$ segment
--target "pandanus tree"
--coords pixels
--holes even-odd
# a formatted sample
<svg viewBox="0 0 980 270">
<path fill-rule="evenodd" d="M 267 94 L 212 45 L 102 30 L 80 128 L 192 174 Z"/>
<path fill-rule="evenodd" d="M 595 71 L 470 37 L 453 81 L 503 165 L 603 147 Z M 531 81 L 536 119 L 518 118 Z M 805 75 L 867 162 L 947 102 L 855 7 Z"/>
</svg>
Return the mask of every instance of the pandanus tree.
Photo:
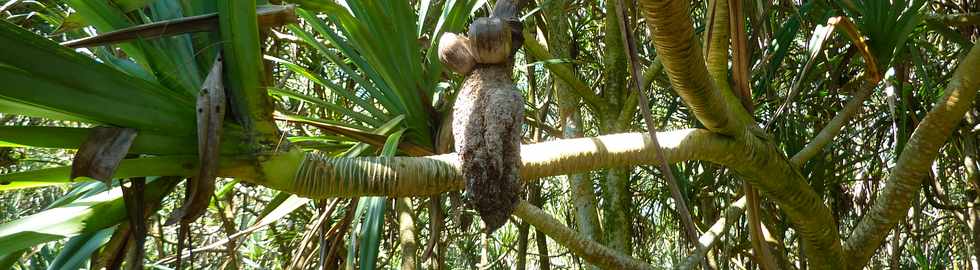
<svg viewBox="0 0 980 270">
<path fill-rule="evenodd" d="M 430 243 L 438 242 L 443 204 L 440 195 L 464 189 L 464 163 L 451 147 L 452 106 L 459 88 L 473 87 L 489 69 L 504 80 L 522 65 L 477 66 L 477 75 L 445 72 L 437 51 L 440 38 L 446 32 L 462 33 L 472 18 L 490 14 L 476 1 L 300 1 L 259 6 L 253 1 L 72 1 L 47 4 L 47 15 L 62 9 L 61 28 L 21 27 L 7 20 L 0 23 L 0 114 L 51 120 L 54 125 L 5 125 L 0 128 L 0 146 L 30 149 L 76 149 L 71 166 L 22 169 L 0 176 L 0 192 L 73 183 L 67 193 L 46 209 L 0 225 L 0 266 L 11 266 L 35 246 L 69 237 L 55 263 L 76 268 L 91 255 L 93 268 L 142 265 L 146 223 L 184 179 L 182 206 L 162 216 L 182 225 L 181 242 L 194 220 L 212 208 L 229 207 L 223 200 L 243 182 L 281 191 L 253 227 L 228 234 L 245 235 L 314 199 L 352 198 L 343 226 L 359 226 L 359 234 L 352 234 L 345 263 L 371 269 L 376 265 L 390 196 L 397 216 L 401 268 L 415 268 L 433 251 L 419 250 L 416 197 L 430 197 Z M 798 261 L 819 269 L 859 269 L 866 266 L 897 224 L 903 221 L 951 136 L 976 139 L 959 130 L 980 86 L 980 48 L 959 37 L 957 59 L 933 91 L 935 102 L 897 129 L 894 159 L 874 200 L 852 224 L 846 224 L 831 206 L 819 172 L 834 140 L 854 119 L 876 90 L 915 83 L 906 74 L 913 32 L 934 32 L 955 37 L 945 26 L 962 21 L 924 14 L 925 1 L 806 3 L 776 35 L 744 9 L 749 2 L 714 0 L 692 8 L 691 2 L 666 0 L 608 1 L 585 12 L 602 14 L 601 90 L 593 90 L 588 69 L 566 61 L 575 41 L 569 2 L 554 0 L 523 10 L 522 49 L 515 58 L 529 69 L 516 85 L 529 99 L 528 117 L 529 142 L 542 139 L 542 132 L 553 131 L 565 139 L 521 145 L 519 177 L 529 185 L 531 202 L 518 201 L 513 214 L 593 266 L 612 269 L 647 269 L 656 267 L 632 255 L 628 166 L 664 164 L 659 174 L 693 173 L 690 164 L 711 163 L 734 172 L 745 198 L 732 200 L 716 220 L 694 224 L 691 191 L 681 189 L 671 175 L 666 178 L 690 248 L 674 255 L 677 268 L 716 267 L 704 259 L 745 211 L 754 263 L 765 269 L 800 267 L 787 256 L 789 245 L 765 239 L 774 231 L 774 215 L 789 225 L 779 233 L 797 238 Z M 783 119 L 795 117 L 792 100 L 813 83 L 810 69 L 848 71 L 834 91 L 850 91 L 845 105 L 818 128 L 789 131 Z M 649 100 L 642 92 L 652 84 L 690 116 L 679 129 L 655 133 L 626 133 Z M 541 209 L 539 179 L 567 174 L 576 230 Z M 804 19 L 817 21 L 802 68 L 786 89 L 770 89 Z M 750 50 L 750 40 L 772 38 L 775 45 L 764 53 Z M 598 200 L 588 171 L 612 169 L 603 174 Z M 537 101 L 551 91 L 558 99 L 557 116 L 547 117 L 549 100 Z M 546 76 L 554 89 L 538 91 L 536 75 Z M 296 256 L 289 267 L 305 268 L 309 260 Z M 179 246 L 167 264 L 188 257 Z M 284 47 L 309 52 L 301 57 L 277 50 Z M 581 138 L 592 124 L 601 136 Z M 770 100 L 773 91 L 785 94 L 785 103 Z M 229 253 L 236 254 L 235 239 L 229 237 Z M 225 267 L 237 268 L 233 255 Z M 562 129 L 546 127 L 549 118 Z M 317 226 L 332 214 L 323 212 Z M 649 131 L 657 123 L 643 121 Z M 526 254 L 527 229 L 522 229 Z"/>
</svg>

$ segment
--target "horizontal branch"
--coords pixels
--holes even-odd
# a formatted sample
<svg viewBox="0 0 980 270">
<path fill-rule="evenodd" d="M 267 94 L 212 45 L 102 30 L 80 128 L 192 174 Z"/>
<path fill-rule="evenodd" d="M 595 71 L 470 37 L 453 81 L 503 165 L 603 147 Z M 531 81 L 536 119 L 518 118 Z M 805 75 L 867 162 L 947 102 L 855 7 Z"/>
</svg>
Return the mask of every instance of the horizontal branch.
<svg viewBox="0 0 980 270">
<path fill-rule="evenodd" d="M 464 185 L 459 172 L 458 157 L 454 154 L 420 157 L 389 157 L 336 158 L 295 151 L 261 159 L 261 175 L 243 179 L 271 188 L 313 198 L 369 196 L 425 196 L 462 189 Z M 837 264 L 842 257 L 840 239 L 831 213 L 805 180 L 776 148 L 765 142 L 747 143 L 702 129 L 687 129 L 677 131 L 657 133 L 665 158 L 670 163 L 691 160 L 703 160 L 726 166 L 743 175 L 744 179 L 763 192 L 785 212 L 805 240 L 804 245 L 812 253 L 829 255 L 821 259 L 810 259 L 814 263 Z M 543 177 L 585 172 L 597 169 L 652 164 L 656 161 L 656 152 L 648 135 L 637 133 L 627 133 L 587 138 L 560 140 L 522 146 L 521 177 L 526 181 Z"/>
<path fill-rule="evenodd" d="M 326 157 L 318 154 L 294 151 L 287 153 L 260 157 L 262 170 L 257 172 L 236 170 L 244 180 L 279 190 L 315 198 L 370 196 L 426 196 L 463 188 L 463 179 L 460 174 L 458 155 L 449 154 L 421 157 L 377 157 L 343 158 Z M 638 133 L 628 133 L 595 137 L 553 141 L 523 146 L 521 176 L 526 181 L 544 177 L 591 171 L 597 169 L 646 164 L 653 164 L 656 160 L 656 154 L 649 136 Z M 670 163 L 694 159 L 721 160 L 737 145 L 731 139 L 704 130 L 688 129 L 677 131 L 657 133 L 665 156 Z"/>
<path fill-rule="evenodd" d="M 219 176 L 230 177 L 303 196 L 315 198 L 368 196 L 426 196 L 462 189 L 464 185 L 460 175 L 458 157 L 454 154 L 419 157 L 377 157 L 337 158 L 295 150 L 284 153 L 269 153 L 258 156 L 222 157 Z M 776 203 L 788 216 L 804 239 L 809 253 L 828 254 L 825 260 L 841 259 L 840 239 L 829 210 L 790 163 L 770 143 L 755 141 L 745 142 L 701 129 L 687 129 L 676 131 L 657 133 L 666 160 L 670 163 L 692 160 L 703 160 L 726 166 L 736 171 Z M 585 172 L 598 169 L 649 164 L 656 162 L 657 155 L 649 135 L 637 133 L 626 133 L 587 138 L 560 140 L 522 146 L 521 178 L 527 181 L 543 177 Z M 183 162 L 172 162 L 173 166 L 165 168 L 144 167 L 153 163 L 153 158 L 146 158 L 142 165 L 122 163 L 115 177 L 126 177 L 160 175 L 189 175 L 194 169 L 192 156 Z M 9 181 L 37 180 L 44 177 L 47 183 L 67 178 L 67 168 L 54 168 L 0 176 L 0 184 Z"/>
</svg>

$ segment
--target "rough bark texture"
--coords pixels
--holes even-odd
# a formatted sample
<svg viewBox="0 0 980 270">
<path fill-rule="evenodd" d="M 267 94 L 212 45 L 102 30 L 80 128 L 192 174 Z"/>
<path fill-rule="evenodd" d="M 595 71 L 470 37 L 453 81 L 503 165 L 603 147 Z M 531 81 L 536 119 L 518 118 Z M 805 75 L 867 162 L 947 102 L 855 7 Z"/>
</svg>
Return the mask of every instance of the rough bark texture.
<svg viewBox="0 0 980 270">
<path fill-rule="evenodd" d="M 871 209 L 854 229 L 844 246 L 847 264 L 850 269 L 858 269 L 864 266 L 886 238 L 888 232 L 901 220 L 905 217 L 913 199 L 918 193 L 923 179 L 928 176 L 929 168 L 938 155 L 941 148 L 970 107 L 980 84 L 980 79 L 976 75 L 980 70 L 980 46 L 974 46 L 958 67 L 946 89 L 946 94 L 926 116 L 915 130 L 888 178 L 886 185 L 880 193 Z"/>
<path fill-rule="evenodd" d="M 406 270 L 413 270 L 418 268 L 418 264 L 419 262 L 416 253 L 418 249 L 418 243 L 415 232 L 416 228 L 414 219 L 412 215 L 412 202 L 410 198 L 396 198 L 396 210 L 399 222 L 399 239 L 402 251 L 401 253 L 402 257 L 401 269 Z M 433 239 L 429 241 L 437 241 L 437 239 Z"/>
<path fill-rule="evenodd" d="M 456 141 L 456 149 L 462 164 L 461 172 L 466 180 L 466 194 L 470 204 L 476 209 L 485 223 L 487 231 L 491 232 L 505 224 L 520 197 L 522 187 L 518 172 L 521 162 L 520 151 L 523 117 L 523 98 L 513 86 L 511 78 L 511 67 L 507 65 L 480 66 L 466 78 L 454 106 L 453 134 Z"/>
<path fill-rule="evenodd" d="M 598 215 L 594 180 L 587 174 L 568 174 L 571 201 L 575 209 L 575 219 L 577 230 L 587 238 L 601 242 L 601 231 Z M 548 27 L 547 37 L 548 49 L 555 58 L 562 59 L 569 59 L 574 58 L 571 52 L 573 41 L 569 31 L 569 19 L 566 12 L 570 1 L 564 0 L 555 0 L 542 3 L 542 7 Z M 557 98 L 559 118 L 562 128 L 563 138 L 571 138 L 582 137 L 582 122 L 579 105 L 582 98 L 573 89 L 573 85 L 551 73 L 550 79 L 553 85 Z M 579 79 L 574 65 L 567 65 L 575 79 Z"/>
<path fill-rule="evenodd" d="M 840 269 L 844 267 L 840 238 L 830 211 L 808 184 L 806 180 L 764 133 L 759 130 L 751 117 L 745 111 L 740 101 L 729 91 L 719 91 L 705 66 L 700 46 L 692 41 L 694 29 L 689 17 L 689 2 L 672 0 L 640 0 L 639 5 L 645 17 L 657 50 L 674 90 L 678 93 L 698 119 L 708 130 L 736 138 L 743 149 L 733 153 L 719 162 L 735 168 L 747 181 L 780 206 L 800 234 L 807 257 L 816 269 Z"/>
<path fill-rule="evenodd" d="M 626 96 L 627 84 L 626 76 L 629 74 L 619 20 L 619 15 L 616 11 L 618 3 L 614 1 L 608 1 L 606 7 L 605 31 L 607 33 L 604 38 L 605 49 L 603 57 L 605 84 L 602 94 L 603 100 L 600 132 L 606 134 L 618 132 L 625 128 L 617 125 L 624 101 Z M 632 171 L 628 166 L 609 170 L 603 175 L 605 179 L 602 183 L 603 236 L 606 244 L 611 248 L 629 255 L 632 253 L 632 217 L 629 211 L 632 204 L 632 197 L 628 189 L 630 172 Z"/>
</svg>

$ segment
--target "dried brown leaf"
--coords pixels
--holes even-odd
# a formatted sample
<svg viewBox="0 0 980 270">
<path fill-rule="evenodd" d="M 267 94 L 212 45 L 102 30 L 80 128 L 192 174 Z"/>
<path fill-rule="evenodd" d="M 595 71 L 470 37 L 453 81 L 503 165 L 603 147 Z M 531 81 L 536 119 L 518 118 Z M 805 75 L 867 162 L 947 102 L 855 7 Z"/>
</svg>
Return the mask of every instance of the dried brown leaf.
<svg viewBox="0 0 980 270">
<path fill-rule="evenodd" d="M 87 139 L 79 148 L 73 160 L 70 179 L 74 179 L 78 177 L 88 177 L 102 181 L 109 185 L 116 170 L 119 164 L 128 152 L 137 133 L 136 129 L 128 128 L 106 127 L 96 127 L 92 131 Z"/>
</svg>

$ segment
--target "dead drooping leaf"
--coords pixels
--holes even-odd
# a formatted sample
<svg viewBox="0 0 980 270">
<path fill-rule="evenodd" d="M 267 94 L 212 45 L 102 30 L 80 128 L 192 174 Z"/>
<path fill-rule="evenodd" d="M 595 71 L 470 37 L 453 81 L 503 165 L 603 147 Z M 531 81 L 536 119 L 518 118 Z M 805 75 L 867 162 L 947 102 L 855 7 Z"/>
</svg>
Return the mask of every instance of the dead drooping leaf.
<svg viewBox="0 0 980 270">
<path fill-rule="evenodd" d="M 222 80 L 222 61 L 218 58 L 213 66 L 207 78 L 201 87 L 197 101 L 197 125 L 199 165 L 197 175 L 188 180 L 186 196 L 182 207 L 173 213 L 166 223 L 171 224 L 179 220 L 185 223 L 189 223 L 204 213 L 209 204 L 211 195 L 214 191 L 214 180 L 216 176 L 220 151 L 220 139 L 222 131 L 223 120 L 225 116 L 225 91 Z"/>
<path fill-rule="evenodd" d="M 102 181 L 108 185 L 111 184 L 112 177 L 121 160 L 125 157 L 137 133 L 137 129 L 127 128 L 105 127 L 96 127 L 92 131 L 87 139 L 79 148 L 73 160 L 70 179 L 74 179 L 78 177 L 88 177 Z"/>
</svg>

